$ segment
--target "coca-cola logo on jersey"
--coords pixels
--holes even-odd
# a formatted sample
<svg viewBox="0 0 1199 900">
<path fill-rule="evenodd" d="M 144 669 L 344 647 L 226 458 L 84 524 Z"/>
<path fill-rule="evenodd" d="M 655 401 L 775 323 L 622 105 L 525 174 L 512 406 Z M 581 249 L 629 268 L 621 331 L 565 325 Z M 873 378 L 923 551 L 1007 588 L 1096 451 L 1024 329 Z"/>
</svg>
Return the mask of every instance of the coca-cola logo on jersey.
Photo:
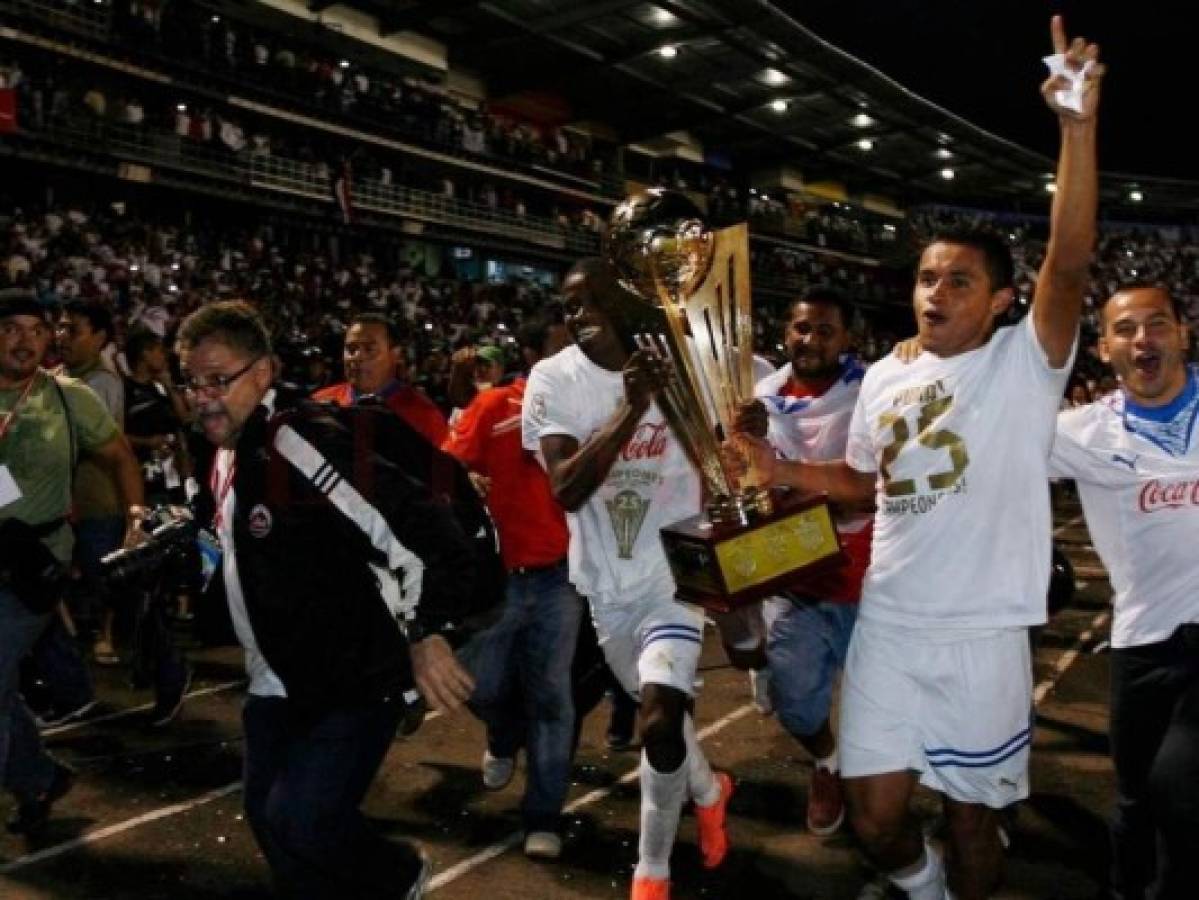
<svg viewBox="0 0 1199 900">
<path fill-rule="evenodd" d="M 657 423 L 644 422 L 639 425 L 634 433 L 624 446 L 621 452 L 622 461 L 630 461 L 657 458 L 664 456 L 667 443 L 667 426 L 665 422 Z"/>
<path fill-rule="evenodd" d="M 1141 512 L 1150 513 L 1167 509 L 1177 509 L 1189 506 L 1199 506 L 1199 480 L 1190 480 L 1167 483 L 1152 479 L 1142 487 L 1139 497 L 1139 508 Z"/>
</svg>

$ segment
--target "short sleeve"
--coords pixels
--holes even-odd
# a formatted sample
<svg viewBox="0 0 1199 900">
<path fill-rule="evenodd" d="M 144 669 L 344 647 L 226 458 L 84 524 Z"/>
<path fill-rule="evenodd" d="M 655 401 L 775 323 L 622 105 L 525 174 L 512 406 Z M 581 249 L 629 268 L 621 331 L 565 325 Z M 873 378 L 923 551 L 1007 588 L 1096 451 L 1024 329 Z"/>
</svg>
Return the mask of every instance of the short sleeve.
<svg viewBox="0 0 1199 900">
<path fill-rule="evenodd" d="M 859 392 L 850 424 L 846 450 L 846 463 L 854 470 L 865 473 L 875 473 L 878 468 L 876 452 L 864 400 L 865 392 Z"/>
<path fill-rule="evenodd" d="M 1061 412 L 1057 418 L 1053 445 L 1049 461 L 1049 474 L 1051 478 L 1067 478 L 1083 481 L 1091 480 L 1092 456 L 1079 439 L 1079 433 L 1083 417 L 1087 411 L 1085 407 Z"/>
<path fill-rule="evenodd" d="M 495 407 L 489 391 L 477 395 L 454 421 L 442 446 L 443 450 L 456 458 L 471 470 L 485 474 L 485 442 L 492 426 L 492 411 Z"/>
<path fill-rule="evenodd" d="M 534 368 L 527 383 L 522 410 L 522 443 L 525 449 L 535 452 L 539 451 L 541 438 L 553 435 L 568 435 L 582 442 L 588 435 L 567 391 L 558 383 L 558 379 L 539 366 Z"/>
<path fill-rule="evenodd" d="M 92 389 L 77 381 L 65 382 L 59 381 L 70 410 L 71 420 L 81 450 L 92 451 L 106 444 L 121 433 L 118 426 L 101 399 Z"/>
</svg>

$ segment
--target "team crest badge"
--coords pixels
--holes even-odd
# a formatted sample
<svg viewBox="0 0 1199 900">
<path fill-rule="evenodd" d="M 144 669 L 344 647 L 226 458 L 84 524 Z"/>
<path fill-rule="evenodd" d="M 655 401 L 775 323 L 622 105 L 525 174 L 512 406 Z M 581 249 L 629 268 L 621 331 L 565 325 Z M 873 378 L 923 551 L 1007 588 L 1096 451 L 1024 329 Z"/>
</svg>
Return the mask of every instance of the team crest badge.
<svg viewBox="0 0 1199 900">
<path fill-rule="evenodd" d="M 651 502 L 630 490 L 623 490 L 605 502 L 618 546 L 618 556 L 622 559 L 633 559 L 632 550 Z"/>
<path fill-rule="evenodd" d="M 257 504 L 251 510 L 248 516 L 247 526 L 251 536 L 261 539 L 266 537 L 271 531 L 273 524 L 273 516 L 267 507 L 262 504 Z"/>
</svg>

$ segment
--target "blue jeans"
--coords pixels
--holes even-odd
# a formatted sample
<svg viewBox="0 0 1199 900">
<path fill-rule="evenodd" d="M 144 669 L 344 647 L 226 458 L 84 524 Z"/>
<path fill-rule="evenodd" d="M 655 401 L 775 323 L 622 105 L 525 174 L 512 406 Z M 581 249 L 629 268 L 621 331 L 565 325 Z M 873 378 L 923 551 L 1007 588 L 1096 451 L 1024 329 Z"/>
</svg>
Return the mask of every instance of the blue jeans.
<svg viewBox="0 0 1199 900">
<path fill-rule="evenodd" d="M 476 679 L 476 688 L 470 702 L 471 709 L 487 725 L 489 750 L 494 756 L 511 757 L 522 744 L 527 748 L 528 782 L 522 809 L 526 830 L 557 830 L 568 787 L 574 727 L 571 672 L 584 604 L 568 580 L 566 563 L 549 569 L 509 576 L 505 604 L 499 622 L 473 638 L 459 652 L 460 659 Z"/>
<path fill-rule="evenodd" d="M 54 773 L 54 761 L 44 750 L 36 724 L 18 691 L 20 661 L 28 654 L 47 624 L 50 614 L 34 614 L 5 586 L 0 586 L 0 774 L 4 787 L 21 802 L 33 800 L 49 789 Z"/>
<path fill-rule="evenodd" d="M 829 718 L 834 679 L 844 664 L 857 613 L 857 604 L 773 598 L 763 603 L 763 613 L 767 629 L 767 655 L 770 673 L 770 695 L 779 721 L 788 732 L 799 739 L 814 735 Z"/>
<path fill-rule="evenodd" d="M 418 869 L 416 851 L 409 845 L 389 841 L 377 833 L 358 809 L 395 735 L 402 709 L 397 700 L 379 701 L 318 714 L 302 714 L 288 699 L 249 695 L 242 712 L 245 731 L 244 798 L 247 819 L 271 869 L 281 896 L 306 899 L 400 897 Z"/>
</svg>

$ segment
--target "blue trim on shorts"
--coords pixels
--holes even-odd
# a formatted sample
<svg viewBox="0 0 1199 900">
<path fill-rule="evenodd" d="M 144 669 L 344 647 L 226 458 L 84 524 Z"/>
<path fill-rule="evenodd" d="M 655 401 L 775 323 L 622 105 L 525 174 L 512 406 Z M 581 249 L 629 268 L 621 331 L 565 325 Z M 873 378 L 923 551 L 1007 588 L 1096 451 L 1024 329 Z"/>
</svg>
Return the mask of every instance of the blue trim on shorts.
<svg viewBox="0 0 1199 900">
<path fill-rule="evenodd" d="M 646 632 L 641 645 L 643 649 L 652 643 L 661 640 L 677 640 L 688 641 L 698 644 L 702 644 L 702 632 L 697 628 L 684 625 L 664 625 L 653 628 Z"/>
<path fill-rule="evenodd" d="M 943 767 L 952 766 L 974 768 L 992 766 L 1009 758 L 1029 745 L 1031 741 L 1031 727 L 1019 733 L 998 747 L 984 751 L 963 751 L 950 748 L 941 748 L 925 751 L 926 758 L 933 767 Z"/>
</svg>

